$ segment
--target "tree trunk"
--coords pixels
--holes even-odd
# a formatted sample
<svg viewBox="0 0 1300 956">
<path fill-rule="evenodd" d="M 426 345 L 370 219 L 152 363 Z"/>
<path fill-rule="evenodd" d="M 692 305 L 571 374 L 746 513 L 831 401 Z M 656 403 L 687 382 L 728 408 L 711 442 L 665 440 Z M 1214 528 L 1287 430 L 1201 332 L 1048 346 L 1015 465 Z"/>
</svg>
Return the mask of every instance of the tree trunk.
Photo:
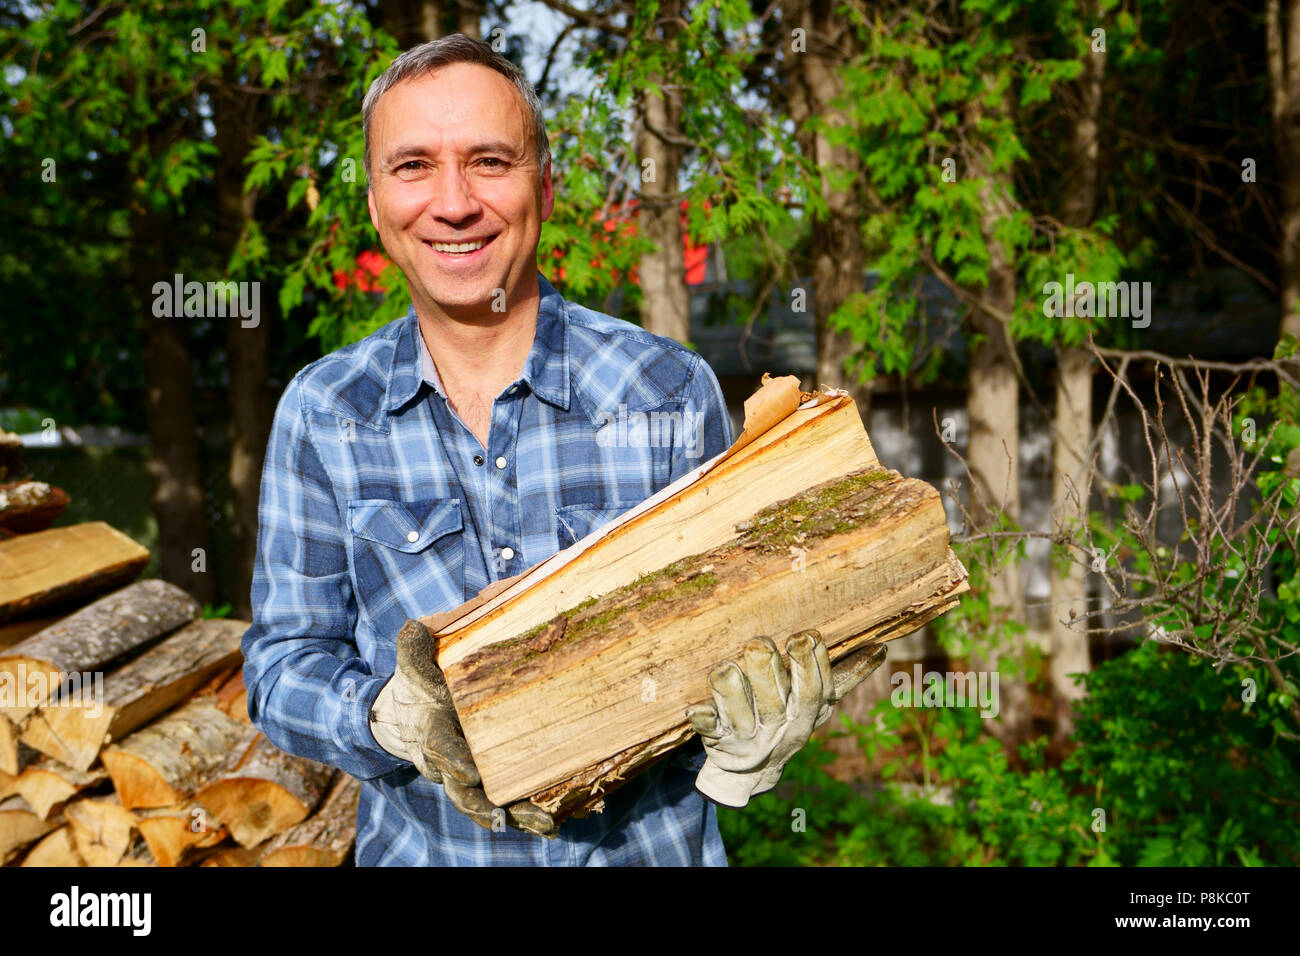
<svg viewBox="0 0 1300 956">
<path fill-rule="evenodd" d="M 1088 512 L 1091 471 L 1085 456 L 1091 440 L 1093 355 L 1085 349 L 1063 346 L 1056 349 L 1057 369 L 1053 447 L 1052 503 L 1063 534 L 1070 540 L 1077 540 Z M 1050 679 L 1053 701 L 1054 740 L 1061 743 L 1073 730 L 1073 705 L 1086 691 L 1069 676 L 1090 671 L 1089 635 L 1084 616 L 1087 609 L 1087 572 L 1075 554 L 1064 571 L 1051 561 L 1051 652 Z M 1106 54 L 1085 52 L 1082 72 L 1076 86 L 1080 104 L 1073 131 L 1072 167 L 1061 220 L 1068 226 L 1081 228 L 1090 225 L 1096 214 L 1099 155 L 1098 120 Z"/>
<path fill-rule="evenodd" d="M 147 418 L 150 444 L 148 470 L 152 485 L 152 506 L 158 525 L 159 576 L 182 587 L 202 603 L 211 603 L 215 589 L 210 575 L 194 570 L 196 549 L 206 556 L 209 545 L 199 461 L 199 444 L 192 397 L 193 370 L 185 330 L 187 320 L 183 317 L 161 317 L 154 315 L 154 283 L 171 282 L 174 271 L 168 263 L 179 243 L 168 224 L 155 214 L 138 210 L 132 216 L 131 270 L 136 299 L 143 314 Z"/>
<path fill-rule="evenodd" d="M 481 20 L 485 6 L 478 0 L 380 0 L 378 5 L 382 26 L 396 38 L 403 50 L 458 32 L 476 39 L 481 39 Z"/>
<path fill-rule="evenodd" d="M 1300 0 L 1268 0 L 1266 11 L 1268 63 L 1273 127 L 1277 153 L 1277 167 L 1282 180 L 1282 203 L 1281 208 L 1282 244 L 1279 255 L 1281 302 L 1281 334 L 1300 338 Z"/>
<path fill-rule="evenodd" d="M 683 147 L 673 139 L 682 137 L 680 96 L 671 88 L 672 79 L 658 76 L 653 79 L 663 90 L 663 96 L 644 91 L 640 98 L 640 114 L 636 137 L 637 158 L 641 176 L 637 217 L 641 234 L 656 245 L 639 260 L 638 275 L 642 298 L 642 324 L 648 331 L 684 342 L 689 339 L 689 296 L 686 284 L 680 201 L 676 196 Z M 670 22 L 663 27 L 663 44 L 670 47 L 679 28 Z M 677 3 L 671 3 L 662 11 L 665 18 L 678 14 Z"/>
<path fill-rule="evenodd" d="M 974 482 L 968 506 L 976 531 L 992 528 L 1000 515 L 1018 523 L 1020 512 L 1018 433 L 1018 382 L 1003 316 L 1010 316 L 1015 307 L 1016 283 L 1015 268 L 995 234 L 996 227 L 1011 215 L 1009 172 L 991 173 L 978 151 L 970 157 L 971 175 L 983 183 L 980 190 L 983 207 L 981 230 L 990 258 L 987 287 L 972 290 L 988 307 L 973 307 L 968 320 L 969 332 L 981 338 L 971 352 L 967 407 L 970 426 L 968 461 Z M 1027 738 L 1032 728 L 1027 681 L 1020 669 L 1024 660 L 1024 639 L 1013 633 L 992 649 L 987 663 L 972 653 L 976 668 L 999 668 L 1001 718 L 990 729 L 1007 744 Z M 996 633 L 1005 623 L 1024 622 L 1024 605 L 1019 566 L 1014 557 L 999 569 L 988 569 L 990 628 Z M 1008 658 L 1014 661 L 1013 670 L 1002 671 L 999 663 Z"/>
<path fill-rule="evenodd" d="M 256 547 L 261 471 L 274 408 L 269 379 L 270 324 L 258 309 L 258 315 L 248 319 L 234 314 L 227 319 L 227 351 L 230 458 L 229 476 L 234 508 L 231 530 L 234 552 L 234 577 L 230 599 L 235 617 L 251 618 L 251 587 Z M 248 222 L 255 216 L 256 192 L 244 193 L 245 162 L 257 122 L 256 97 L 236 91 L 239 76 L 228 66 L 221 85 L 212 91 L 217 142 L 221 157 L 216 176 L 218 207 L 217 237 L 226 256 L 233 254 Z"/>
<path fill-rule="evenodd" d="M 849 146 L 831 144 L 825 134 L 808 132 L 805 125 L 811 117 L 822 116 L 831 127 L 847 123 L 842 111 L 831 103 L 844 92 L 837 70 L 858 51 L 859 44 L 853 23 L 835 12 L 835 5 L 827 0 L 813 0 L 794 7 L 788 22 L 805 30 L 806 51 L 787 53 L 788 111 L 799 129 L 800 148 L 824 173 L 820 188 L 829 208 L 827 220 L 814 222 L 810 244 L 817 355 L 816 384 L 848 389 L 863 416 L 864 425 L 869 422 L 871 389 L 846 372 L 843 364 L 858 347 L 849 333 L 830 330 L 827 320 L 851 294 L 864 291 L 863 275 L 865 256 L 860 230 L 865 204 L 860 188 L 861 166 L 856 152 Z M 853 185 L 847 188 L 831 177 L 848 176 Z"/>
</svg>

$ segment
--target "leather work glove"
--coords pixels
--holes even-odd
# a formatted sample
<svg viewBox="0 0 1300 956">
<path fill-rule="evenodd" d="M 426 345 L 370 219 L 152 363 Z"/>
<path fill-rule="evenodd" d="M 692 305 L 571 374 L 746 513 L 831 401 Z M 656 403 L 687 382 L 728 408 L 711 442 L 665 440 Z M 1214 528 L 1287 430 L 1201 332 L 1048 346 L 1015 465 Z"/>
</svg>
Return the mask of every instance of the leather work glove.
<svg viewBox="0 0 1300 956">
<path fill-rule="evenodd" d="M 397 637 L 397 669 L 380 691 L 371 710 L 371 729 L 377 743 L 391 755 L 410 760 L 424 777 L 441 785 L 455 807 L 488 830 L 499 820 L 526 832 L 550 838 L 556 835 L 557 827 L 551 815 L 525 800 L 501 809 L 488 800 L 481 786 L 481 780 L 458 719 L 443 673 L 435 664 L 435 641 L 425 626 L 417 620 L 408 620 Z"/>
<path fill-rule="evenodd" d="M 788 669 L 773 642 L 764 636 L 751 640 L 743 651 L 743 666 L 729 660 L 715 667 L 708 680 L 714 700 L 688 708 L 686 717 L 701 738 L 708 758 L 696 778 L 696 788 L 714 802 L 733 807 L 744 807 L 751 796 L 774 789 L 788 760 L 808 742 L 813 731 L 830 717 L 833 705 L 880 666 L 887 654 L 885 645 L 867 645 L 832 668 L 825 644 L 817 630 L 804 630 L 792 636 L 785 647 L 791 663 Z"/>
</svg>

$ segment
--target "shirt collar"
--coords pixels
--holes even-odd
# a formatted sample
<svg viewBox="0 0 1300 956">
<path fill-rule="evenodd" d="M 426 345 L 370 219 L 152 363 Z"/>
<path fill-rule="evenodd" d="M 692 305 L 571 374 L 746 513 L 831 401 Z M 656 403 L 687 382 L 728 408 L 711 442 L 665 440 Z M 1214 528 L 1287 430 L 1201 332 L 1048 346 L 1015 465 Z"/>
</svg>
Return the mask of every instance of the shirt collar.
<svg viewBox="0 0 1300 956">
<path fill-rule="evenodd" d="M 541 399 L 566 411 L 570 408 L 570 384 L 566 302 L 539 271 L 539 304 L 535 336 L 520 379 Z M 419 328 L 418 318 L 412 304 L 399 332 L 389 377 L 386 408 L 391 412 L 406 405 L 417 393 L 421 384 L 426 382 L 441 394 L 445 392 Z"/>
</svg>

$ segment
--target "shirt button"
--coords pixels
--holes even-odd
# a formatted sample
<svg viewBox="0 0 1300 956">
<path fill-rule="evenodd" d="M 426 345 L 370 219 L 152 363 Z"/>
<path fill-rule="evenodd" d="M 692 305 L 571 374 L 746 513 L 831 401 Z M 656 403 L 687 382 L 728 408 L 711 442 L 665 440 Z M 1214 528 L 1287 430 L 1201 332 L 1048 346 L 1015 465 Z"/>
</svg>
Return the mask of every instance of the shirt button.
<svg viewBox="0 0 1300 956">
<path fill-rule="evenodd" d="M 501 556 L 506 562 L 514 558 L 515 553 L 511 547 L 504 547 L 501 552 Z"/>
<path fill-rule="evenodd" d="M 419 538 L 418 532 L 413 530 L 408 533 L 407 538 L 408 542 L 415 543 Z"/>
<path fill-rule="evenodd" d="M 512 385 L 508 390 L 508 394 L 514 394 L 517 390 L 517 385 Z"/>
<path fill-rule="evenodd" d="M 499 457 L 495 460 L 495 464 L 498 469 L 504 469 L 507 465 L 507 459 L 504 457 Z"/>
<path fill-rule="evenodd" d="M 473 459 L 473 461 L 476 466 L 480 466 L 484 463 L 484 459 L 482 455 L 478 455 L 476 454 Z"/>
</svg>

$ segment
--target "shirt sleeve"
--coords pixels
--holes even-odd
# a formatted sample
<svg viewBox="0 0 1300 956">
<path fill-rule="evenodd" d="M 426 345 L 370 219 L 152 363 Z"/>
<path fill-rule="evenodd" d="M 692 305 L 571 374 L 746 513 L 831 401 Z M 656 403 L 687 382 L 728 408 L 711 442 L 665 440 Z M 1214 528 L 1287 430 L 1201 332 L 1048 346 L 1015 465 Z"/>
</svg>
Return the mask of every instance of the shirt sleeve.
<svg viewBox="0 0 1300 956">
<path fill-rule="evenodd" d="M 313 443 L 302 412 L 301 375 L 288 384 L 274 416 L 260 487 L 258 540 L 251 593 L 253 620 L 242 641 L 249 716 L 253 724 L 282 750 L 339 768 L 360 779 L 375 778 L 400 768 L 408 763 L 380 748 L 369 728 L 369 710 L 387 678 L 374 675 L 359 653 L 353 633 L 357 616 L 346 551 L 346 528 L 328 475 Z"/>
</svg>

